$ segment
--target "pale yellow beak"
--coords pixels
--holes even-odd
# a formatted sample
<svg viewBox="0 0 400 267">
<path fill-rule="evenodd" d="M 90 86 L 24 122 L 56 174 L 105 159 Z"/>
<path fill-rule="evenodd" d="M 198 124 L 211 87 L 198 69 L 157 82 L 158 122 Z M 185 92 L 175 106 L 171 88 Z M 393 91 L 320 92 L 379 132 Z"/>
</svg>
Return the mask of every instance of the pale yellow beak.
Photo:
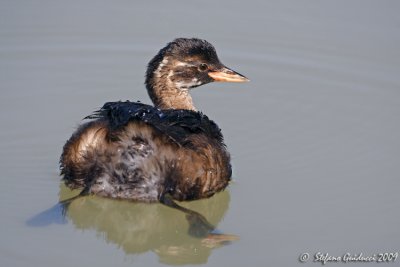
<svg viewBox="0 0 400 267">
<path fill-rule="evenodd" d="M 247 82 L 250 80 L 249 79 L 242 75 L 228 68 L 224 67 L 224 68 L 214 71 L 212 71 L 208 72 L 208 74 L 214 81 L 219 82 Z"/>
</svg>

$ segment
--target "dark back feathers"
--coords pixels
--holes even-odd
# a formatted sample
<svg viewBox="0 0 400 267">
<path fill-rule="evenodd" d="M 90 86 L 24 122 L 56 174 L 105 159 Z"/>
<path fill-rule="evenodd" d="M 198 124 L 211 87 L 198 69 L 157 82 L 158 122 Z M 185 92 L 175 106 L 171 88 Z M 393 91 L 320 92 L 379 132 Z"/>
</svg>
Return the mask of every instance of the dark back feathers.
<svg viewBox="0 0 400 267">
<path fill-rule="evenodd" d="M 223 137 L 220 129 L 215 123 L 202 113 L 188 110 L 177 110 L 173 109 L 167 110 L 161 110 L 152 106 L 137 102 L 125 101 L 127 102 L 106 102 L 102 108 L 84 119 L 97 119 L 106 120 L 109 124 L 110 130 L 115 131 L 122 128 L 130 121 L 138 121 L 143 122 L 151 126 L 159 132 L 165 135 L 180 146 L 185 146 L 188 141 L 188 137 L 193 134 L 203 134 L 223 144 Z"/>
</svg>

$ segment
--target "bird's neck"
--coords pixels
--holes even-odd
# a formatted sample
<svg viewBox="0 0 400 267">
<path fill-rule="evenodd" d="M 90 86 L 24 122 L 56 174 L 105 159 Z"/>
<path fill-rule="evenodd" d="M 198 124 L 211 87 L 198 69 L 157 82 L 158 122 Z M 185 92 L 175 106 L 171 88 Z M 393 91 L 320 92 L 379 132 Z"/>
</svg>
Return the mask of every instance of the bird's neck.
<svg viewBox="0 0 400 267">
<path fill-rule="evenodd" d="M 178 88 L 175 83 L 171 80 L 171 74 L 163 74 L 159 75 L 156 71 L 146 79 L 146 85 L 148 93 L 153 103 L 157 108 L 164 109 L 183 109 L 197 111 L 193 104 L 192 98 L 189 93 L 189 90 L 187 89 Z"/>
</svg>

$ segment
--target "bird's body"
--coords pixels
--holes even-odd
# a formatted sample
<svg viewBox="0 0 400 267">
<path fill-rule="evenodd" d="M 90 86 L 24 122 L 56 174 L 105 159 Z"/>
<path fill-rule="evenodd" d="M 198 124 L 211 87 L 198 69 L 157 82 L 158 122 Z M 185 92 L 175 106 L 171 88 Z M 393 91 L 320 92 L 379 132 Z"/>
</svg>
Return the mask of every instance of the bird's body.
<svg viewBox="0 0 400 267">
<path fill-rule="evenodd" d="M 72 188 L 82 188 L 85 192 L 106 197 L 151 202 L 158 201 L 167 194 L 178 200 L 189 200 L 209 197 L 228 186 L 231 176 L 230 156 L 225 147 L 220 129 L 215 123 L 202 113 L 196 111 L 189 93 L 189 89 L 212 81 L 246 81 L 245 77 L 226 68 L 219 61 L 214 49 L 208 42 L 198 39 L 186 39 L 180 38 L 170 43 L 158 53 L 149 64 L 146 80 L 147 89 L 155 107 L 136 102 L 108 102 L 99 111 L 88 117 L 89 121 L 80 126 L 65 145 L 61 159 L 61 168 L 65 183 Z"/>
<path fill-rule="evenodd" d="M 220 130 L 216 124 L 199 112 L 184 110 L 160 110 L 151 106 L 132 102 L 111 102 L 105 104 L 103 108 L 91 117 L 95 120 L 82 125 L 65 146 L 63 158 L 64 166 L 63 170 L 65 183 L 72 188 L 84 188 L 89 185 L 91 193 L 107 197 L 129 199 L 141 201 L 158 201 L 160 196 L 165 193 L 169 193 L 174 199 L 187 200 L 208 197 L 225 188 L 230 179 L 231 173 L 229 161 L 229 155 L 224 146 Z"/>
</svg>

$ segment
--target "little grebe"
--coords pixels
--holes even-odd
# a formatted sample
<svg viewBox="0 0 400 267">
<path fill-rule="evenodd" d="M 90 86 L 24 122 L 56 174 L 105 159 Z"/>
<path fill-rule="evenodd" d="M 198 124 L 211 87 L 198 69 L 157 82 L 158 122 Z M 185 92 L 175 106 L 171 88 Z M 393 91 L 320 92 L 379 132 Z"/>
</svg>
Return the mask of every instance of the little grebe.
<svg viewBox="0 0 400 267">
<path fill-rule="evenodd" d="M 248 79 L 224 66 L 219 60 L 213 46 L 205 40 L 180 38 L 169 43 L 149 62 L 146 74 L 146 85 L 149 95 L 155 107 L 136 102 L 108 102 L 98 111 L 87 117 L 90 121 L 81 125 L 64 146 L 60 162 L 61 170 L 66 185 L 73 189 L 82 188 L 82 194 L 93 194 L 106 197 L 149 202 L 159 201 L 173 207 L 172 199 L 181 200 L 190 200 L 209 197 L 226 187 L 231 177 L 230 157 L 223 142 L 223 137 L 218 126 L 204 114 L 196 111 L 189 93 L 190 89 L 213 81 L 228 82 L 244 82 Z M 166 195 L 171 198 L 165 201 Z"/>
</svg>

